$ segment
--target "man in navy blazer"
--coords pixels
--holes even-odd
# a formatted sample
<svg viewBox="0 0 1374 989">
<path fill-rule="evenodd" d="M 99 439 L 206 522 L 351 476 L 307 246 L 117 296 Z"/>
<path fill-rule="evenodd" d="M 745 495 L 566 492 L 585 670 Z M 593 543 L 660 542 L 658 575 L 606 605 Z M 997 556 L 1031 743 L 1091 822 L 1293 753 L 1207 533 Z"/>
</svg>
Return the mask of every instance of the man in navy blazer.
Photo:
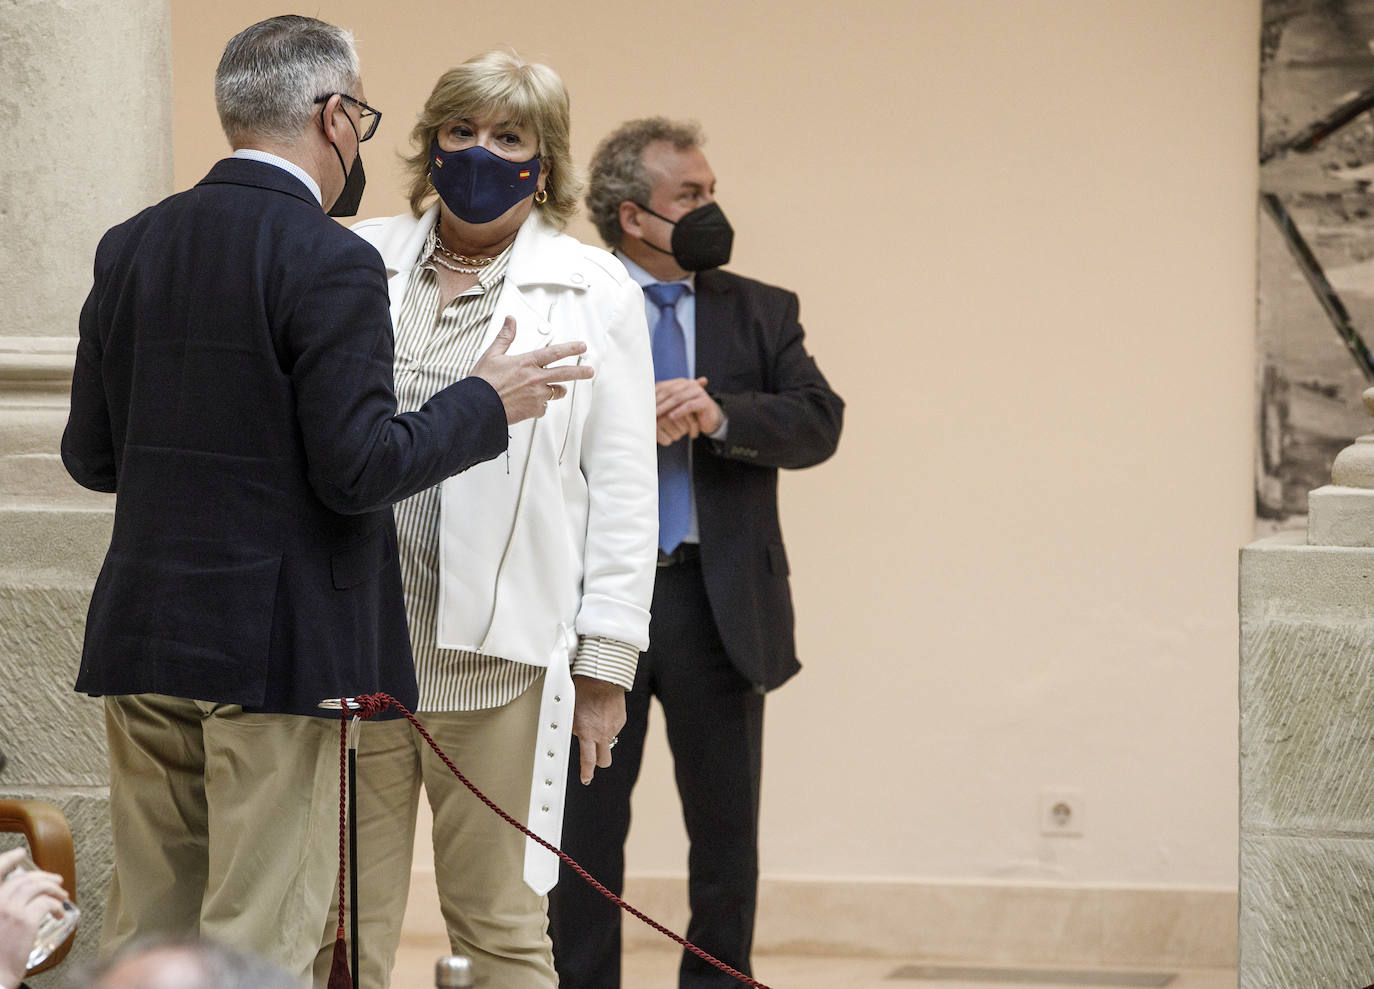
<svg viewBox="0 0 1374 989">
<path fill-rule="evenodd" d="M 569 776 L 562 847 L 614 892 L 621 893 L 631 791 L 638 775 L 651 695 L 662 708 L 689 840 L 689 940 L 740 971 L 749 974 L 758 872 L 757 843 L 764 695 L 797 672 L 787 560 L 778 520 L 777 469 L 809 467 L 830 457 L 839 442 L 843 405 L 805 349 L 796 294 L 724 271 L 734 234 L 714 200 L 715 181 L 696 126 L 654 118 L 628 122 L 604 140 L 593 158 L 587 202 L 597 228 L 645 291 L 657 381 L 660 548 L 648 650 L 641 658 L 613 764 L 584 788 Z M 612 989 L 620 984 L 620 912 L 565 866 L 551 897 L 551 928 L 561 985 L 567 989 Z M 684 951 L 679 978 L 682 989 L 738 985 L 735 979 Z"/>
<path fill-rule="evenodd" d="M 338 791 L 337 720 L 320 717 L 319 700 L 384 690 L 413 707 L 415 691 L 390 504 L 506 450 L 508 424 L 538 414 L 583 368 L 543 366 L 583 351 L 579 343 L 510 357 L 511 322 L 467 378 L 437 394 L 418 412 L 398 416 L 392 388 L 392 340 L 385 271 L 375 250 L 327 216 L 355 212 L 364 174 L 358 151 L 381 116 L 366 105 L 351 35 L 314 19 L 288 15 L 252 25 L 229 42 L 216 75 L 216 106 L 235 155 L 218 163 L 201 182 L 107 231 L 96 252 L 94 286 L 82 311 L 63 461 L 79 484 L 118 494 L 111 544 L 92 596 L 77 689 L 106 699 L 115 862 L 101 948 L 107 953 L 139 935 L 203 936 L 228 942 L 307 976 L 332 895 Z"/>
</svg>

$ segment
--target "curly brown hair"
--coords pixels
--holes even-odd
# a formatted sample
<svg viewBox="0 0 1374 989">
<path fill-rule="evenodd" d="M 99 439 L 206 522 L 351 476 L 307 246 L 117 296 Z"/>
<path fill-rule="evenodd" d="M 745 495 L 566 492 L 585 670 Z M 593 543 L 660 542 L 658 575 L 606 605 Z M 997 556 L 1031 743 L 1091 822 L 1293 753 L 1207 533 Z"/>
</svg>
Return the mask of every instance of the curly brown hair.
<svg viewBox="0 0 1374 989">
<path fill-rule="evenodd" d="M 627 121 L 601 141 L 596 150 L 591 163 L 589 185 L 586 202 L 592 220 L 606 245 L 618 248 L 623 236 L 619 218 L 619 205 L 627 200 L 645 205 L 652 191 L 653 181 L 643 163 L 643 153 L 647 146 L 658 141 L 666 141 L 681 152 L 700 147 L 705 141 L 700 125 L 694 121 L 676 122 L 661 116 Z"/>
</svg>

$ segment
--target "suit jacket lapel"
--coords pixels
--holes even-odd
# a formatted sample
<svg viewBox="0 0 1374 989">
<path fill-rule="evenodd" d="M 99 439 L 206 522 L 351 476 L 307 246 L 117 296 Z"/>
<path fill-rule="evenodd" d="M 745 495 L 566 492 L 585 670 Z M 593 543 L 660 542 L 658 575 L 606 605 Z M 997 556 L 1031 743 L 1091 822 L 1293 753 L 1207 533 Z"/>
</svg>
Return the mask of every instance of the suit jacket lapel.
<svg viewBox="0 0 1374 989">
<path fill-rule="evenodd" d="M 719 369 L 727 358 L 730 334 L 728 297 L 730 289 L 725 280 L 716 277 L 714 271 L 700 272 L 695 278 L 695 376 L 708 378 L 708 390 L 712 387 Z"/>
</svg>

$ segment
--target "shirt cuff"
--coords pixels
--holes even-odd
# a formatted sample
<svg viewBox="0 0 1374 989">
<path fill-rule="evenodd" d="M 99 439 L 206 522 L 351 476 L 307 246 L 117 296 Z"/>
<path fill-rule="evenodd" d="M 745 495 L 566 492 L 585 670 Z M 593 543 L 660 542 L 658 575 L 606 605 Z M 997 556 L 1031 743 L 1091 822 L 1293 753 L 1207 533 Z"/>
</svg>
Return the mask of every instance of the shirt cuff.
<svg viewBox="0 0 1374 989">
<path fill-rule="evenodd" d="M 635 646 L 612 638 L 596 636 L 582 636 L 579 641 L 577 652 L 571 667 L 572 675 L 590 677 L 615 684 L 628 691 L 633 687 L 639 652 Z"/>
<path fill-rule="evenodd" d="M 722 407 L 720 424 L 716 430 L 708 435 L 709 439 L 716 442 L 723 442 L 726 438 L 729 422 L 728 418 Z"/>
</svg>

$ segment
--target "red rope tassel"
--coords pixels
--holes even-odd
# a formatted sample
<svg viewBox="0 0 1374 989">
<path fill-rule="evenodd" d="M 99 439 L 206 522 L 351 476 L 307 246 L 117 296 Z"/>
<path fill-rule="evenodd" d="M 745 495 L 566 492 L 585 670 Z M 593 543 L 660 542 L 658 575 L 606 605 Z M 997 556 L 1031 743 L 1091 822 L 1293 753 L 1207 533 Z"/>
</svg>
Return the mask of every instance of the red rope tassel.
<svg viewBox="0 0 1374 989">
<path fill-rule="evenodd" d="M 328 978 L 327 989 L 353 989 L 353 983 L 349 970 L 347 952 L 342 932 L 340 932 L 335 942 L 330 973 Z"/>
</svg>

